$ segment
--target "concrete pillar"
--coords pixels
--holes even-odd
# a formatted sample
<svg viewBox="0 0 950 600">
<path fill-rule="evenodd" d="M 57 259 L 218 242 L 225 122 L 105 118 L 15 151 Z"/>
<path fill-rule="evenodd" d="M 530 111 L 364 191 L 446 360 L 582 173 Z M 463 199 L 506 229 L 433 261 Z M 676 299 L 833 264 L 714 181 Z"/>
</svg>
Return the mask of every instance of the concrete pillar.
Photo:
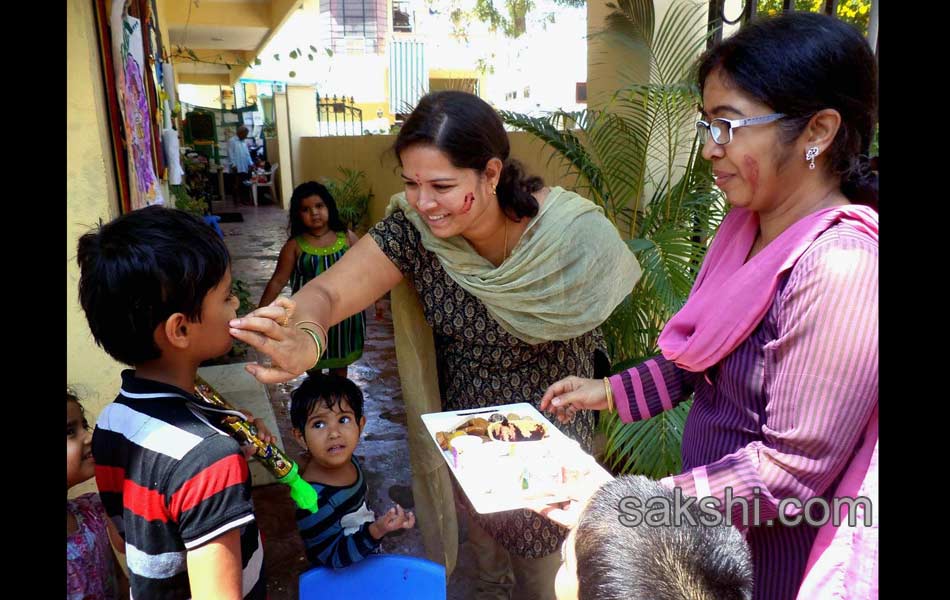
<svg viewBox="0 0 950 600">
<path fill-rule="evenodd" d="M 280 194 L 282 206 L 286 211 L 289 207 L 290 200 L 294 186 L 294 177 L 295 171 L 292 157 L 291 134 L 287 95 L 286 93 L 274 93 L 275 121 L 278 139 L 278 154 L 277 161 L 280 165 L 277 172 L 277 176 L 280 187 Z"/>
<path fill-rule="evenodd" d="M 605 40 L 596 35 L 603 30 L 606 24 L 605 18 L 614 10 L 607 5 L 611 0 L 588 0 L 588 35 L 596 36 L 588 42 L 588 106 L 592 108 L 601 108 L 613 92 L 629 82 L 625 79 L 625 75 L 634 72 L 646 73 L 649 65 L 643 62 L 640 57 L 628 50 L 614 45 L 608 45 Z M 673 0 L 654 0 L 655 14 L 655 25 L 659 25 L 662 17 Z M 647 78 L 642 78 L 645 83 Z"/>
<path fill-rule="evenodd" d="M 291 161 L 293 165 L 293 186 L 299 185 L 303 181 L 298 181 L 299 175 L 302 171 L 300 161 L 300 138 L 307 136 L 314 136 L 318 135 L 317 122 L 316 88 L 312 86 L 287 86 L 286 103 L 288 114 L 289 136 L 291 152 Z"/>
</svg>

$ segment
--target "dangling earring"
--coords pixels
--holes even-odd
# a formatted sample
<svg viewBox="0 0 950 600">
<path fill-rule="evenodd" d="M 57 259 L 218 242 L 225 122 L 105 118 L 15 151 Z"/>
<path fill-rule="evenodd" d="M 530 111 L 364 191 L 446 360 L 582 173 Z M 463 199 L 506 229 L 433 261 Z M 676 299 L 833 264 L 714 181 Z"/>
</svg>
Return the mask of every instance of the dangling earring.
<svg viewBox="0 0 950 600">
<path fill-rule="evenodd" d="M 819 153 L 820 149 L 816 146 L 814 146 L 807 149 L 805 157 L 805 161 L 809 161 L 809 169 L 814 171 L 815 167 L 815 158 Z"/>
<path fill-rule="evenodd" d="M 496 192 L 497 184 L 495 187 L 494 185 L 491 192 L 493 197 L 497 195 Z"/>
</svg>

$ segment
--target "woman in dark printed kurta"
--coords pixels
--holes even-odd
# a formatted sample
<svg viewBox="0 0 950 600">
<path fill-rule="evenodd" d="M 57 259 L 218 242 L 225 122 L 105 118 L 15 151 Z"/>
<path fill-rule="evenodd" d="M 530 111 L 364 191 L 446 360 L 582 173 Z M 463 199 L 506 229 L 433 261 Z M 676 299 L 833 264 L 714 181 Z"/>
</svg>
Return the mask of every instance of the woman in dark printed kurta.
<svg viewBox="0 0 950 600">
<path fill-rule="evenodd" d="M 442 267 L 436 255 L 423 248 L 419 235 L 402 211 L 396 211 L 368 232 L 386 255 L 412 282 L 420 297 L 426 320 L 433 330 L 439 365 L 439 383 L 445 411 L 458 410 L 525 402 L 537 405 L 549 380 L 576 373 L 585 373 L 595 377 L 595 352 L 600 351 L 606 359 L 606 349 L 599 329 L 567 341 L 529 345 L 506 333 L 487 312 L 482 303 L 452 280 Z M 481 515 L 470 509 L 469 514 L 508 550 L 525 558 L 537 558 L 557 552 L 568 531 L 534 512 L 523 510 Z M 569 423 L 557 425 L 570 437 L 576 440 L 589 453 L 595 425 L 593 412 L 585 412 Z M 458 494 L 459 498 L 470 507 L 464 494 Z"/>
<path fill-rule="evenodd" d="M 860 489 L 875 497 L 878 388 L 878 232 L 876 177 L 859 154 L 868 152 L 876 100 L 876 67 L 865 40 L 846 24 L 821 14 L 787 13 L 778 18 L 758 20 L 709 50 L 700 62 L 699 80 L 703 93 L 703 120 L 697 125 L 708 137 L 702 151 L 732 207 L 711 245 L 688 301 L 666 326 L 657 343 L 664 354 L 608 379 L 618 415 L 624 423 L 647 419 L 696 394 L 683 431 L 683 473 L 662 480 L 667 486 L 681 488 L 684 496 L 717 498 L 721 510 L 727 494 L 750 501 L 759 504 L 759 524 L 744 522 L 741 506 L 732 504 L 732 523 L 746 531 L 754 562 L 756 600 L 791 600 L 795 598 L 877 598 L 877 519 L 822 530 L 833 534 L 815 542 L 820 530 L 804 522 L 783 525 L 778 517 L 802 518 L 801 506 L 809 500 L 848 496 Z M 608 408 L 608 391 L 603 382 L 570 378 L 551 385 L 541 403 L 564 418 L 577 411 Z M 821 523 L 826 513 L 813 505 L 810 516 Z M 797 506 L 779 502 L 795 498 Z"/>
<path fill-rule="evenodd" d="M 453 570 L 458 557 L 457 502 L 469 502 L 454 486 L 444 460 L 421 421 L 423 413 L 524 402 L 537 405 L 548 380 L 572 374 L 594 375 L 607 370 L 605 347 L 598 329 L 634 287 L 642 271 L 628 246 L 597 204 L 561 187 L 546 188 L 540 178 L 528 176 L 510 153 L 510 142 L 497 111 L 475 95 L 445 90 L 424 96 L 402 127 L 394 145 L 406 191 L 392 196 L 385 217 L 333 267 L 307 284 L 289 300 L 281 299 L 232 324 L 234 335 L 272 358 L 273 366 L 250 365 L 249 369 L 261 382 L 284 381 L 308 368 L 320 353 L 320 326 L 337 323 L 392 289 L 396 350 L 407 420 L 414 503 L 427 556 Z M 469 507 L 468 540 L 476 556 L 474 593 L 480 598 L 510 598 L 513 593 L 522 600 L 552 600 L 561 543 L 567 532 L 549 519 L 525 510 L 479 516 Z M 589 451 L 596 419 L 590 412 L 561 428 Z"/>
</svg>

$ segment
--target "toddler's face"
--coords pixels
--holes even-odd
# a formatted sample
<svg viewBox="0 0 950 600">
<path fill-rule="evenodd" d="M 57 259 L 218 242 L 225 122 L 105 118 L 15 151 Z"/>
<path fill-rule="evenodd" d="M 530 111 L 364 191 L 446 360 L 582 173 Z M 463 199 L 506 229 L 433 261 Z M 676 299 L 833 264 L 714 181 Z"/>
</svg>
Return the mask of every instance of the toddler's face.
<svg viewBox="0 0 950 600">
<path fill-rule="evenodd" d="M 365 424 L 365 415 L 358 421 L 346 400 L 342 400 L 329 410 L 322 402 L 318 402 L 308 417 L 303 432 L 293 430 L 298 441 L 305 445 L 313 459 L 324 469 L 334 469 L 347 465 L 358 443 L 361 432 Z"/>
<path fill-rule="evenodd" d="M 66 427 L 67 439 L 67 490 L 72 487 L 88 480 L 95 475 L 95 462 L 92 456 L 91 447 L 92 436 L 87 422 L 78 403 L 67 399 L 67 423 Z"/>
</svg>

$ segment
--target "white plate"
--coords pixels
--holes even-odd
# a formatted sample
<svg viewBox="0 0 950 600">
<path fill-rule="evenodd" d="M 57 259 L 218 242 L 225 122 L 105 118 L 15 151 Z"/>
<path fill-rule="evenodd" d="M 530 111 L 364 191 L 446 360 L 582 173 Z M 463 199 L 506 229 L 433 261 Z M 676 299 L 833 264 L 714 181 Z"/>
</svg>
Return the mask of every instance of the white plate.
<svg viewBox="0 0 950 600">
<path fill-rule="evenodd" d="M 568 499 L 562 487 L 555 482 L 561 464 L 590 470 L 590 476 L 601 478 L 610 476 L 593 458 L 582 450 L 577 442 L 570 439 L 529 403 L 518 403 L 486 408 L 424 414 L 422 420 L 437 447 L 476 511 L 482 514 L 525 508 L 539 499 L 546 503 L 560 502 Z M 480 456 L 476 459 L 468 458 L 463 469 L 457 469 L 452 451 L 441 451 L 435 437 L 437 432 L 449 432 L 466 420 L 478 417 L 487 419 L 495 412 L 505 415 L 511 413 L 543 423 L 550 434 L 542 440 L 525 442 L 488 441 L 475 450 Z M 532 460 L 535 465 L 551 464 L 551 480 L 529 480 L 527 491 L 521 488 L 521 473 Z M 535 473 L 546 470 L 535 466 Z"/>
</svg>

